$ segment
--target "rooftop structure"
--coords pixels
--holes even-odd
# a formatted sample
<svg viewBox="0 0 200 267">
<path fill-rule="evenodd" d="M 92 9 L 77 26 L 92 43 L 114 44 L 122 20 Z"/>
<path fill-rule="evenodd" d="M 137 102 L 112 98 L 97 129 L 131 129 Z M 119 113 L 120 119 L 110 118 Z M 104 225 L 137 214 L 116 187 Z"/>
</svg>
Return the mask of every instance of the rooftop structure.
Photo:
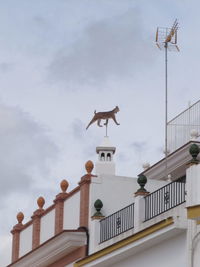
<svg viewBox="0 0 200 267">
<path fill-rule="evenodd" d="M 12 253 L 12 262 L 9 267 L 47 267 L 111 266 L 115 267 L 128 266 L 144 267 L 147 263 L 155 267 L 198 267 L 200 263 L 200 193 L 200 184 L 199 143 L 194 137 L 168 156 L 168 165 L 171 176 L 170 181 L 164 176 L 164 159 L 151 166 L 145 165 L 145 169 L 137 178 L 120 176 L 116 175 L 114 157 L 116 149 L 110 142 L 109 137 L 105 137 L 102 144 L 96 148 L 97 160 L 94 173 L 94 165 L 90 160 L 85 163 L 86 173 L 81 178 L 77 187 L 68 193 L 68 182 L 64 179 L 60 184 L 61 192 L 57 194 L 50 207 L 44 208 L 45 202 L 43 196 L 37 199 L 38 209 L 34 211 L 30 221 L 24 223 L 24 215 L 20 212 L 17 216 L 17 223 L 11 231 L 13 236 Z"/>
<path fill-rule="evenodd" d="M 194 105 L 189 105 L 189 107 L 167 123 L 167 131 L 168 147 L 167 149 L 169 153 L 173 152 L 184 145 L 186 143 L 190 141 L 191 139 L 198 140 L 200 131 L 200 100 L 193 104 Z"/>
</svg>

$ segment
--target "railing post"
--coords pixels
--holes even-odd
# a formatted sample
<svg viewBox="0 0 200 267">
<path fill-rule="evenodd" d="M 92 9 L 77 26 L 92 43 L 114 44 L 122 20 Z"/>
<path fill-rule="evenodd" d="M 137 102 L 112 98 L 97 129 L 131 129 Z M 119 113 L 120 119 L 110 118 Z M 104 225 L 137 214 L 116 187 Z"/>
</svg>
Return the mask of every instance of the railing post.
<svg viewBox="0 0 200 267">
<path fill-rule="evenodd" d="M 139 175 L 137 181 L 140 186 L 140 187 L 135 193 L 135 197 L 134 214 L 134 225 L 135 231 L 138 231 L 142 222 L 144 222 L 145 218 L 145 199 L 144 197 L 150 193 L 143 187 L 146 185 L 147 181 L 147 179 L 145 175 Z"/>
<path fill-rule="evenodd" d="M 13 236 L 12 245 L 12 262 L 16 262 L 14 261 L 18 260 L 19 256 L 20 244 L 20 233 L 23 228 L 23 226 L 22 222 L 24 218 L 24 214 L 21 212 L 20 212 L 17 214 L 17 218 L 18 222 L 13 228 L 11 232 Z"/>
<path fill-rule="evenodd" d="M 144 196 L 140 195 L 138 195 L 135 197 L 134 214 L 134 227 L 135 231 L 138 231 L 140 229 L 140 225 L 144 222 L 145 218 L 145 200 Z"/>
<path fill-rule="evenodd" d="M 63 230 L 64 210 L 64 202 L 66 198 L 68 195 L 68 193 L 66 193 L 67 187 L 68 189 L 69 184 L 66 180 L 62 180 L 60 184 L 60 189 L 61 187 L 62 192 L 57 195 L 54 201 L 55 205 L 55 235 L 59 233 Z"/>
<path fill-rule="evenodd" d="M 79 181 L 80 191 L 80 220 L 79 218 L 80 227 L 85 226 L 83 227 L 88 227 L 89 215 L 89 201 L 90 189 L 90 185 L 92 177 L 95 177 L 95 175 L 92 175 L 92 171 L 94 167 L 94 166 L 93 162 L 89 160 L 89 161 L 86 162 L 85 166 L 87 173 L 82 177 L 80 183 Z"/>
<path fill-rule="evenodd" d="M 190 162 L 186 171 L 186 180 L 187 196 L 186 203 L 187 211 L 187 215 L 188 219 L 192 219 L 198 221 L 200 221 L 200 193 L 199 195 L 200 187 L 200 166 L 198 158 L 197 160 L 198 153 L 199 155 L 200 150 L 199 146 L 195 144 L 192 144 L 190 148 L 190 153 L 193 159 Z"/>
<path fill-rule="evenodd" d="M 94 252 L 98 249 L 98 245 L 100 242 L 100 218 L 94 217 L 91 219 L 90 226 L 90 232 L 94 234 L 93 238 L 91 240 L 90 238 L 89 254 Z"/>
<path fill-rule="evenodd" d="M 43 197 L 39 197 L 37 200 L 37 203 L 39 208 L 35 211 L 34 212 L 31 218 L 32 218 L 33 222 L 32 240 L 32 249 L 33 249 L 37 248 L 40 244 L 40 233 L 41 221 L 41 217 L 44 212 L 43 205 L 44 207 L 45 201 Z"/>
</svg>

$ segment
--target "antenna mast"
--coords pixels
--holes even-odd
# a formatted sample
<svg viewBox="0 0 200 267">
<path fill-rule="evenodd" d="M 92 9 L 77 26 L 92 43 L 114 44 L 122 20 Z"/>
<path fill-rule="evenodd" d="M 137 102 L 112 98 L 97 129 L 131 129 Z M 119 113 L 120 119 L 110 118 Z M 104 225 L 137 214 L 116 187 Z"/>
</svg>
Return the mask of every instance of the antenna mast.
<svg viewBox="0 0 200 267">
<path fill-rule="evenodd" d="M 165 160 L 166 164 L 165 169 L 165 175 L 167 179 L 168 177 L 168 172 L 167 159 L 169 151 L 168 150 L 168 138 L 167 134 L 168 116 L 168 51 L 174 51 L 179 52 L 179 49 L 177 45 L 177 38 L 178 22 L 176 18 L 171 28 L 162 27 L 158 27 L 156 33 L 156 43 L 157 47 L 161 50 L 165 50 L 165 151 L 164 149 L 165 156 Z"/>
</svg>

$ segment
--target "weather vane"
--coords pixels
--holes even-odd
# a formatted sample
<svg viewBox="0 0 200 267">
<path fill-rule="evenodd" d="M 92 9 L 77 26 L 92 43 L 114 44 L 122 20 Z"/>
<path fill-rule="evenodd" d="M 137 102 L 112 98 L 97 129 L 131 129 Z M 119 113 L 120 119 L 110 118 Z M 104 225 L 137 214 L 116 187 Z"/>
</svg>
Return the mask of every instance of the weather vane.
<svg viewBox="0 0 200 267">
<path fill-rule="evenodd" d="M 120 125 L 117 121 L 115 117 L 115 114 L 120 111 L 118 106 L 116 106 L 113 110 L 105 112 L 96 112 L 96 110 L 94 111 L 94 115 L 92 119 L 86 128 L 86 130 L 88 129 L 90 125 L 97 121 L 97 125 L 100 127 L 104 127 L 101 124 L 101 120 L 105 120 L 106 122 L 104 124 L 106 127 L 106 135 L 107 137 L 107 133 L 108 123 L 109 119 L 113 119 L 114 122 L 118 125 Z"/>
<path fill-rule="evenodd" d="M 179 49 L 177 45 L 177 38 L 178 22 L 176 18 L 171 28 L 162 27 L 158 27 L 156 33 L 156 43 L 157 47 L 161 50 L 165 49 L 165 147 L 166 167 L 166 178 L 168 174 L 167 171 L 167 160 L 168 150 L 167 135 L 168 115 L 168 64 L 167 66 L 168 60 L 168 51 L 175 51 L 179 52 Z"/>
</svg>

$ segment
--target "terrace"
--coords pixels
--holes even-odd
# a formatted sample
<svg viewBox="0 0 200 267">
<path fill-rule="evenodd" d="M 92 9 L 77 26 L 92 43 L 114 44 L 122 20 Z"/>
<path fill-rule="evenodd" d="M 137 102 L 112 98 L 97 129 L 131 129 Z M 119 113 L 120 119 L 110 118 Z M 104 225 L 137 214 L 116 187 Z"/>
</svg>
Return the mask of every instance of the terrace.
<svg viewBox="0 0 200 267">
<path fill-rule="evenodd" d="M 144 204 L 143 215 L 142 217 L 144 218 L 143 223 L 144 223 L 170 210 L 175 208 L 180 205 L 181 205 L 186 201 L 185 180 L 185 175 L 177 180 L 170 183 L 141 198 L 141 200 Z M 134 228 L 135 222 L 138 218 L 135 218 L 134 213 L 134 203 L 133 203 L 116 212 L 100 220 L 100 244 L 119 235 Z"/>
</svg>

